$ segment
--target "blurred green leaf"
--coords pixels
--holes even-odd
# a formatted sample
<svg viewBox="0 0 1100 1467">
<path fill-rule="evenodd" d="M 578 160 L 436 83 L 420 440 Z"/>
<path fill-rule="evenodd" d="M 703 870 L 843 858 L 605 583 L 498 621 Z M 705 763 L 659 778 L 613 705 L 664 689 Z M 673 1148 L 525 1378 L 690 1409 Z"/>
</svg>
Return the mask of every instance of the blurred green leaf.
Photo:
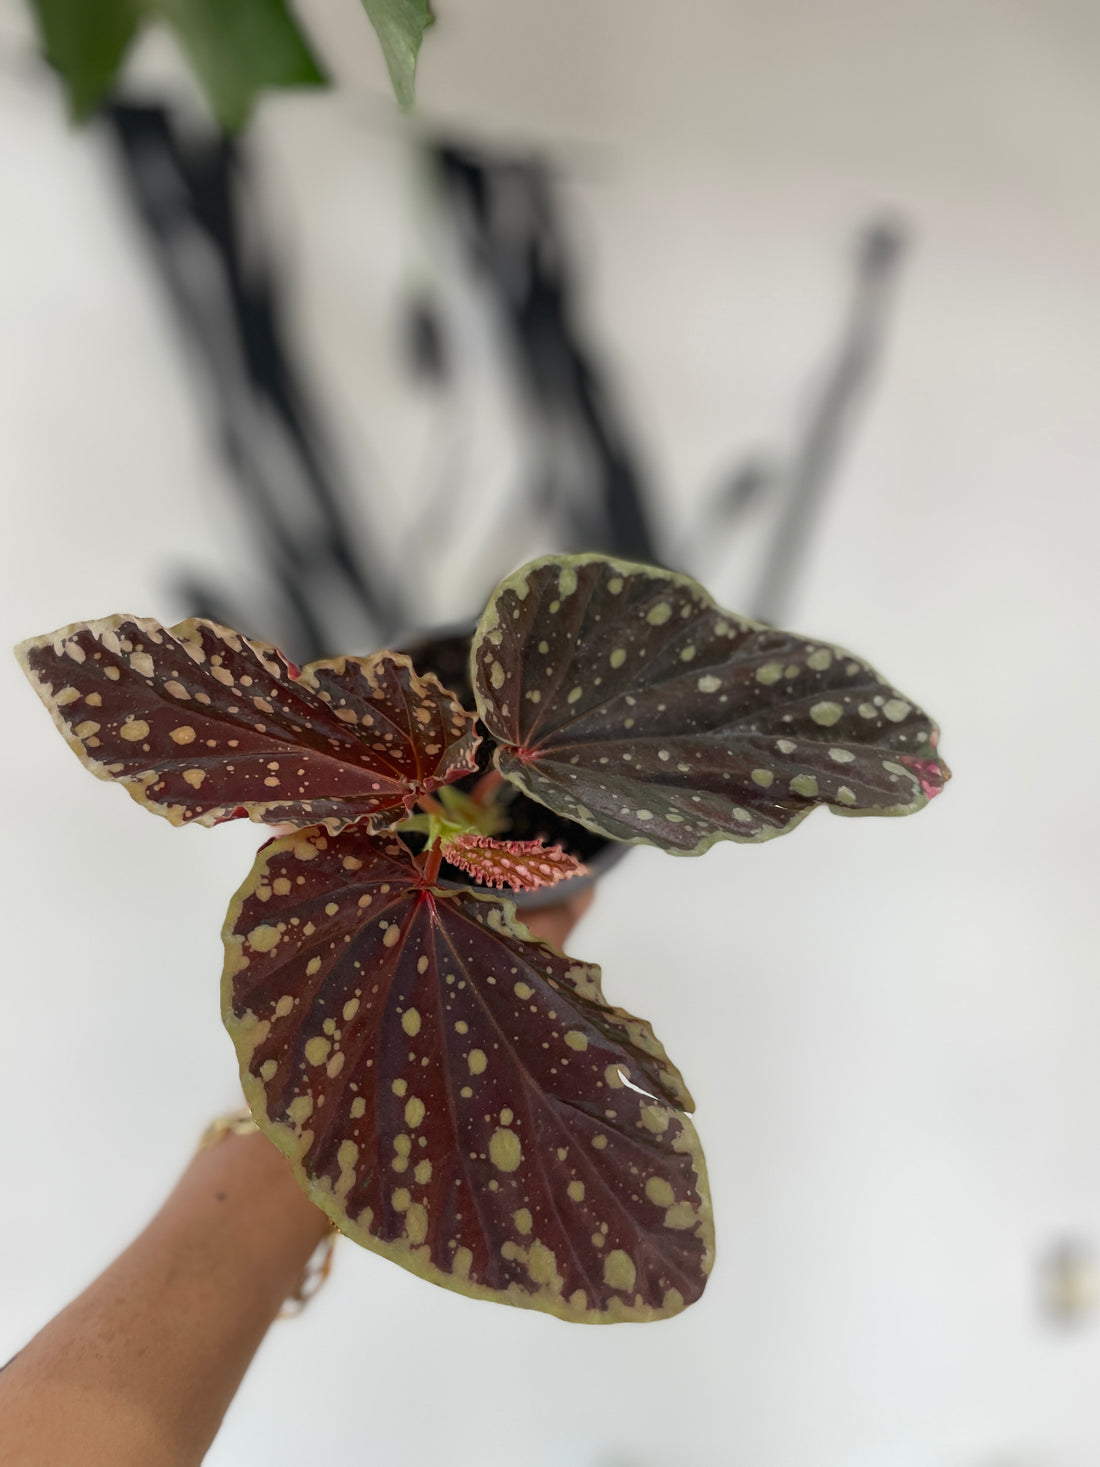
<svg viewBox="0 0 1100 1467">
<path fill-rule="evenodd" d="M 67 89 L 71 113 L 76 120 L 83 120 L 92 112 L 110 90 L 115 74 L 138 27 L 143 11 L 141 0 L 95 0 L 94 5 L 85 0 L 33 0 L 46 58 L 59 72 Z"/>
<path fill-rule="evenodd" d="M 173 28 L 195 71 L 215 115 L 229 132 L 244 125 L 259 93 L 266 88 L 321 85 L 327 81 L 303 33 L 284 0 L 30 0 L 38 19 L 45 55 L 64 80 L 73 117 L 83 121 L 110 92 L 129 45 L 145 20 L 161 18 Z M 405 111 L 413 106 L 415 69 L 423 35 L 433 17 L 427 0 L 362 0 L 379 40 L 398 102 Z"/>
<path fill-rule="evenodd" d="M 39 21 L 45 54 L 64 79 L 75 119 L 84 120 L 110 91 L 127 48 L 142 23 L 149 19 L 163 19 L 173 28 L 194 69 L 215 115 L 226 130 L 235 131 L 245 123 L 259 92 L 270 87 L 319 85 L 326 80 L 303 34 L 283 0 L 31 0 Z"/>
<path fill-rule="evenodd" d="M 198 76 L 213 111 L 227 131 L 236 131 L 246 122 L 258 93 L 268 87 L 321 85 L 326 81 L 299 27 L 286 8 L 285 0 L 151 0 L 149 12 L 161 14 L 173 27 Z"/>
<path fill-rule="evenodd" d="M 414 82 L 417 59 L 424 32 L 434 19 L 427 0 L 361 0 L 377 34 L 399 105 L 405 110 L 411 109 L 415 100 Z"/>
</svg>

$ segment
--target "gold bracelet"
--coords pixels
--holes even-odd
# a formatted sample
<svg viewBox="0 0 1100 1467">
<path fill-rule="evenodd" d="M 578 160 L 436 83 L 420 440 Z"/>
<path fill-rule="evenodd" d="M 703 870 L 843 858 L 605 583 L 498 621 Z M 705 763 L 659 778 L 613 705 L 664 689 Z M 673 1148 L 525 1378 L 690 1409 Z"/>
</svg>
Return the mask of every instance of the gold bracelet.
<svg viewBox="0 0 1100 1467">
<path fill-rule="evenodd" d="M 326 1282 L 331 1272 L 335 1243 L 339 1233 L 334 1227 L 316 1248 L 307 1263 L 298 1286 L 294 1293 L 286 1300 L 277 1317 L 281 1319 L 297 1317 Z"/>
<path fill-rule="evenodd" d="M 258 1129 L 250 1111 L 242 1110 L 217 1117 L 206 1126 L 199 1140 L 197 1150 L 204 1150 L 214 1145 L 228 1135 L 248 1135 Z"/>
<path fill-rule="evenodd" d="M 315 1249 L 308 1260 L 298 1285 L 280 1310 L 277 1318 L 293 1318 L 300 1314 L 330 1276 L 335 1242 L 339 1234 L 334 1224 L 331 1231 Z M 209 1123 L 199 1139 L 197 1151 L 210 1148 L 229 1135 L 249 1135 L 259 1130 L 250 1112 L 243 1110 L 219 1116 Z"/>
</svg>

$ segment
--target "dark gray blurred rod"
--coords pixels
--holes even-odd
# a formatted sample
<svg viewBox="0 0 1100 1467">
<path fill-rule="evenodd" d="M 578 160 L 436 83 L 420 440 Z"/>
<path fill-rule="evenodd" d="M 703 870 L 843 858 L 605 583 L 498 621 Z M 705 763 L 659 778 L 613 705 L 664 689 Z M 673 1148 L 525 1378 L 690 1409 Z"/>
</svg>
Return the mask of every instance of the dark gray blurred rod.
<svg viewBox="0 0 1100 1467">
<path fill-rule="evenodd" d="M 763 566 L 751 614 L 760 621 L 778 625 L 788 613 L 792 585 L 800 569 L 850 423 L 880 357 L 898 273 L 907 240 L 898 223 L 883 219 L 871 222 L 858 243 L 853 296 L 846 325 L 790 471 L 786 501 Z"/>
<path fill-rule="evenodd" d="M 218 585 L 192 572 L 181 576 L 179 587 L 193 611 L 278 643 L 299 662 L 334 654 L 347 644 L 373 645 L 406 621 L 406 612 L 393 577 L 370 548 L 362 498 L 355 505 L 336 479 L 320 426 L 283 324 L 275 260 L 256 222 L 247 155 L 239 144 L 217 133 L 192 138 L 175 128 L 166 109 L 112 103 L 101 114 L 115 141 L 123 179 L 182 330 L 192 345 L 209 413 L 214 421 L 250 542 L 249 567 L 265 588 L 266 608 L 244 606 L 239 587 Z"/>
</svg>

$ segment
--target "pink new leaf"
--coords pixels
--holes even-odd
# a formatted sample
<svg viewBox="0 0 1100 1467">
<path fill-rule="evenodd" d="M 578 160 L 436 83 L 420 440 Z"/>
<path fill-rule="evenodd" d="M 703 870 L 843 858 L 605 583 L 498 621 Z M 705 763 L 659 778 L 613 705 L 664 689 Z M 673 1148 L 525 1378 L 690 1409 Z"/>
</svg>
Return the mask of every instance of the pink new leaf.
<svg viewBox="0 0 1100 1467">
<path fill-rule="evenodd" d="M 588 867 L 557 845 L 548 846 L 537 840 L 523 841 L 502 841 L 477 833 L 467 832 L 444 838 L 441 843 L 446 861 L 487 885 L 530 891 L 587 873 Z"/>
</svg>

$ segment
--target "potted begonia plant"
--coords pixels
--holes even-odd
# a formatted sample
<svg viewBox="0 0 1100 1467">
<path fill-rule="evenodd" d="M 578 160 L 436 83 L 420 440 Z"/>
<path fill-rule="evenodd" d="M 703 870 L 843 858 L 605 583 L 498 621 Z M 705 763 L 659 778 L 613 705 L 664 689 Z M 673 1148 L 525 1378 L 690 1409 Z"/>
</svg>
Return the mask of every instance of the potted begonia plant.
<svg viewBox="0 0 1100 1467">
<path fill-rule="evenodd" d="M 592 842 L 649 843 L 677 856 L 699 856 L 720 839 L 752 844 L 789 831 L 820 804 L 841 815 L 904 815 L 923 808 L 949 779 L 931 719 L 854 654 L 722 611 L 691 578 L 658 568 L 585 555 L 545 557 L 523 567 L 496 587 L 469 645 L 470 706 L 408 656 L 387 651 L 296 666 L 274 648 L 204 620 L 171 627 L 129 615 L 76 624 L 21 644 L 18 657 L 69 744 L 96 776 L 121 783 L 140 804 L 180 826 L 246 818 L 288 830 L 263 846 L 226 915 L 223 1011 L 254 1120 L 288 1157 L 301 1184 L 342 1233 L 427 1279 L 472 1296 L 541 1310 L 573 1322 L 651 1321 L 676 1313 L 701 1296 L 715 1253 L 710 1197 L 688 1089 L 648 1024 L 604 1000 L 599 969 L 532 937 L 498 887 L 523 893 L 577 878 Z"/>
</svg>

